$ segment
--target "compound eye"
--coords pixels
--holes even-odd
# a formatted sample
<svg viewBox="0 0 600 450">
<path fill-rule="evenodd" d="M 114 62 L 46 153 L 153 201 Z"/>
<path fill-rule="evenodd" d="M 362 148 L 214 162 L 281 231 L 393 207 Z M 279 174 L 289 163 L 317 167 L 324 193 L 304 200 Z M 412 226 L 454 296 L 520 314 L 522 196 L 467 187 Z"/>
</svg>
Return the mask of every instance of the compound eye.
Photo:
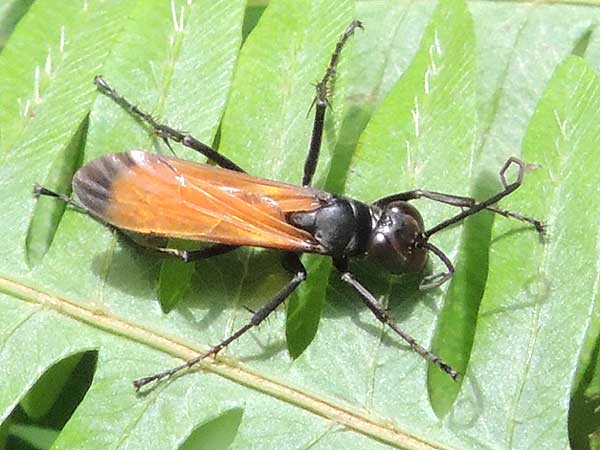
<svg viewBox="0 0 600 450">
<path fill-rule="evenodd" d="M 403 202 L 394 202 L 387 207 L 377 225 L 373 231 L 367 247 L 368 256 L 388 271 L 394 273 L 404 273 L 408 272 L 417 273 L 422 271 L 427 261 L 427 249 L 416 246 L 417 238 L 423 230 L 423 222 L 421 216 L 415 208 Z"/>
</svg>

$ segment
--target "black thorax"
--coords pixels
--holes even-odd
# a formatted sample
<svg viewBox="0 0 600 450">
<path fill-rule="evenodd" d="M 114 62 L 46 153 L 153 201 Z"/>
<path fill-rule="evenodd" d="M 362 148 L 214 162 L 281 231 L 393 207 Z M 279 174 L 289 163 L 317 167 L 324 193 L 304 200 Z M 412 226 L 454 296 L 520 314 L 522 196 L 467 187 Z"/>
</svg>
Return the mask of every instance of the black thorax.
<svg viewBox="0 0 600 450">
<path fill-rule="evenodd" d="M 337 197 L 331 197 L 324 205 L 315 210 L 307 212 L 295 212 L 288 216 L 289 223 L 312 234 L 323 249 L 321 253 L 337 257 L 350 257 L 365 253 L 367 243 L 372 227 L 371 213 L 368 206 L 355 200 Z"/>
</svg>

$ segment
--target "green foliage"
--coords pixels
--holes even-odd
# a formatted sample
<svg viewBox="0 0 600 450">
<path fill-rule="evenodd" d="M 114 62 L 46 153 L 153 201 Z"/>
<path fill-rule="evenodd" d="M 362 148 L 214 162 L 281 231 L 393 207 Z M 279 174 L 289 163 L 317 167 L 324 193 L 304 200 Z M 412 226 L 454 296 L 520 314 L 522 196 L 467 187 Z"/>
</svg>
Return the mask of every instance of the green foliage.
<svg viewBox="0 0 600 450">
<path fill-rule="evenodd" d="M 266 9 L 239 1 L 174 1 L 142 1 L 67 2 L 36 0 L 19 22 L 0 55 L 0 394 L 0 448 L 192 448 L 457 448 L 596 448 L 598 436 L 598 335 L 600 135 L 600 80 L 595 72 L 600 46 L 592 27 L 600 15 L 597 8 L 555 4 L 416 2 L 273 0 Z M 482 214 L 431 239 L 454 260 L 457 272 L 450 284 L 430 292 L 419 292 L 417 276 L 391 277 L 360 261 L 352 266 L 356 274 L 381 299 L 402 328 L 463 371 L 465 377 L 456 384 L 411 352 L 372 317 L 323 258 L 306 258 L 313 275 L 283 311 L 225 351 L 219 361 L 136 395 L 131 380 L 175 365 L 214 344 L 244 323 L 287 279 L 276 252 L 245 249 L 187 266 L 131 245 L 100 224 L 50 200 L 36 202 L 30 191 L 36 181 L 68 193 L 68 181 L 78 165 L 103 154 L 137 148 L 166 153 L 165 146 L 115 104 L 97 93 L 91 80 L 100 73 L 138 106 L 209 143 L 218 141 L 219 149 L 253 174 L 293 183 L 300 181 L 312 125 L 306 114 L 339 34 L 354 17 L 365 22 L 343 51 L 317 175 L 317 186 L 369 201 L 397 191 L 423 188 L 482 198 L 499 189 L 497 172 L 509 155 L 521 157 L 531 165 L 522 187 L 501 206 L 546 220 L 550 231 L 546 243 L 517 221 Z M 427 224 L 434 224 L 456 212 L 452 207 L 418 201 Z M 13 26 L 16 2 L 0 9 L 0 36 Z M 191 150 L 173 146 L 177 156 L 202 161 Z M 434 259 L 427 270 L 440 268 Z M 240 49 L 242 38 L 256 22 Z"/>
</svg>

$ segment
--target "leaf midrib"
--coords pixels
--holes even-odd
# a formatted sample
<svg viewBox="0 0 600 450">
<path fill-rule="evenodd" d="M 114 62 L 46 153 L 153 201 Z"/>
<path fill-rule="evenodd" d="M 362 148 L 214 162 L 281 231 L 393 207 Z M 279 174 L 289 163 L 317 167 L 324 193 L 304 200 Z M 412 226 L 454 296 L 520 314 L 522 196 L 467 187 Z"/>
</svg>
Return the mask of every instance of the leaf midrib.
<svg viewBox="0 0 600 450">
<path fill-rule="evenodd" d="M 324 398 L 312 393 L 308 393 L 258 372 L 254 371 L 232 358 L 220 356 L 217 362 L 203 362 L 199 364 L 200 368 L 222 376 L 232 381 L 281 400 L 339 424 L 349 429 L 382 442 L 402 448 L 410 448 L 428 450 L 441 450 L 445 448 L 395 427 L 387 420 L 375 417 L 365 411 Z M 63 298 L 42 291 L 22 281 L 0 276 L 0 292 L 33 304 L 37 304 L 94 327 L 148 346 L 184 360 L 189 360 L 204 350 L 175 338 L 163 336 L 155 331 L 106 311 L 99 312 Z"/>
</svg>

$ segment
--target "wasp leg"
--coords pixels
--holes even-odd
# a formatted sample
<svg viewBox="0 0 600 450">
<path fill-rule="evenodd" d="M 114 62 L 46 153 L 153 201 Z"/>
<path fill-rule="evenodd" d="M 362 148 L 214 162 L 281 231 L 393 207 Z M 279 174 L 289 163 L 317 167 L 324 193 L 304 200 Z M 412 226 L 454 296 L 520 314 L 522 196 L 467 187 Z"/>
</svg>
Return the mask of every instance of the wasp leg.
<svg viewBox="0 0 600 450">
<path fill-rule="evenodd" d="M 357 280 L 352 273 L 348 271 L 348 266 L 346 261 L 337 261 L 335 264 L 341 274 L 341 279 L 352 287 L 358 293 L 360 298 L 363 302 L 380 322 L 388 326 L 399 336 L 408 343 L 412 350 L 416 352 L 426 360 L 433 364 L 456 380 L 460 377 L 460 373 L 455 370 L 440 358 L 420 345 L 417 341 L 401 329 L 398 326 L 388 315 L 384 308 L 380 304 L 372 293 Z"/>
<path fill-rule="evenodd" d="M 181 365 L 154 375 L 138 379 L 133 382 L 134 386 L 137 390 L 150 383 L 166 378 L 170 377 L 179 372 L 189 368 L 201 361 L 211 356 L 214 356 L 230 344 L 239 338 L 249 330 L 261 324 L 278 306 L 282 304 L 301 283 L 306 279 L 307 273 L 298 256 L 294 254 L 289 254 L 288 264 L 284 266 L 289 269 L 294 269 L 295 273 L 293 277 L 287 285 L 283 288 L 264 306 L 253 314 L 249 322 L 218 344 L 212 347 L 207 351 L 188 361 Z"/>
<path fill-rule="evenodd" d="M 86 207 L 82 204 L 76 200 L 63 194 L 58 193 L 42 186 L 36 183 L 33 190 L 33 194 L 37 197 L 41 195 L 56 198 L 68 205 L 72 206 L 77 209 L 84 213 L 96 218 L 96 216 Z"/>
<path fill-rule="evenodd" d="M 311 109 L 315 105 L 315 114 L 309 150 L 304 167 L 304 173 L 302 183 L 303 186 L 310 186 L 316 169 L 319 157 L 324 127 L 324 121 L 326 108 L 329 104 L 328 98 L 331 94 L 333 90 L 333 84 L 340 55 L 343 47 L 347 41 L 358 27 L 362 29 L 362 23 L 357 20 L 353 20 L 340 37 L 332 54 L 325 74 L 321 81 L 316 84 L 316 95 L 311 105 Z"/>
<path fill-rule="evenodd" d="M 420 291 L 439 287 L 451 278 L 455 271 L 453 264 L 445 254 L 438 248 L 428 242 L 424 242 L 419 244 L 433 253 L 443 262 L 447 269 L 447 271 L 432 274 L 423 278 L 419 286 Z"/>
<path fill-rule="evenodd" d="M 420 345 L 415 339 L 399 328 L 386 312 L 379 304 L 374 296 L 363 286 L 358 281 L 350 272 L 345 272 L 340 275 L 342 280 L 352 286 L 359 295 L 364 304 L 367 306 L 379 321 L 388 326 L 405 341 L 408 343 L 411 349 L 428 361 L 432 363 L 456 380 L 461 375 L 437 356 Z"/>
<path fill-rule="evenodd" d="M 181 250 L 172 248 L 156 247 L 154 249 L 160 252 L 174 256 L 185 262 L 191 262 L 224 254 L 239 248 L 238 246 L 223 244 L 216 244 L 197 250 Z"/>
<path fill-rule="evenodd" d="M 102 76 L 96 76 L 94 81 L 99 91 L 114 101 L 125 109 L 131 114 L 149 125 L 157 135 L 161 138 L 168 144 L 168 140 L 180 143 L 185 146 L 197 151 L 223 168 L 241 172 L 245 171 L 232 161 L 209 146 L 199 141 L 189 134 L 180 131 L 158 122 L 149 114 L 143 111 L 122 96 L 113 88 L 108 83 Z"/>
<path fill-rule="evenodd" d="M 501 182 L 504 189 L 495 195 L 481 202 L 476 202 L 460 213 L 442 222 L 423 233 L 425 240 L 437 232 L 463 220 L 467 217 L 474 215 L 483 210 L 491 207 L 505 197 L 509 195 L 521 186 L 525 172 L 525 163 L 519 159 L 512 157 L 506 161 L 499 174 Z M 545 228 L 542 222 L 514 213 L 502 210 L 498 213 L 519 220 L 524 220 L 529 223 L 532 223 L 541 234 L 545 233 Z M 518 173 L 517 180 L 509 184 L 506 180 L 505 174 L 512 164 L 518 166 Z"/>
</svg>

